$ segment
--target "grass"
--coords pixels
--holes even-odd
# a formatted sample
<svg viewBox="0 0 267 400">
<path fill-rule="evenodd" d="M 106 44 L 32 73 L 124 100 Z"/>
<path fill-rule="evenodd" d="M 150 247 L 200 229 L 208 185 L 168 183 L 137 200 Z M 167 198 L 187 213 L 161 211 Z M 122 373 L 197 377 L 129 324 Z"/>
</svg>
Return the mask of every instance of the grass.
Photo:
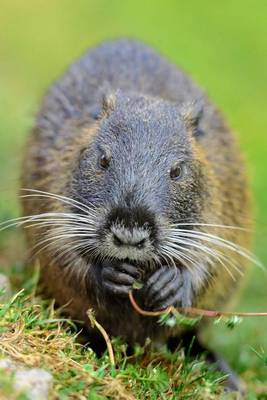
<svg viewBox="0 0 267 400">
<path fill-rule="evenodd" d="M 37 1 L 2 0 L 0 14 L 0 189 L 0 221 L 19 215 L 17 191 L 21 157 L 25 141 L 33 122 L 33 117 L 45 88 L 60 74 L 73 59 L 81 54 L 89 47 L 107 38 L 122 36 L 136 37 L 151 44 L 190 73 L 207 91 L 224 112 L 237 135 L 248 161 L 251 178 L 251 184 L 255 197 L 255 218 L 256 224 L 255 251 L 262 261 L 267 265 L 267 208 L 266 168 L 267 126 L 266 100 L 267 86 L 267 67 L 266 63 L 267 45 L 267 4 L 265 0 L 240 0 L 217 2 L 209 0 L 180 2 L 173 0 L 167 2 L 142 0 L 77 0 L 74 4 L 71 0 Z M 160 398 L 165 386 L 159 387 L 155 381 L 168 383 L 173 391 L 176 377 L 175 372 L 193 364 L 185 362 L 182 353 L 172 356 L 164 352 L 159 355 L 137 356 L 134 363 L 122 358 L 119 343 L 116 356 L 119 361 L 120 371 L 111 371 L 107 364 L 107 357 L 97 361 L 90 351 L 76 345 L 68 324 L 60 322 L 42 325 L 40 321 L 47 319 L 52 309 L 50 305 L 32 297 L 31 293 L 27 288 L 9 307 L 1 321 L 1 329 L 23 326 L 21 334 L 22 342 L 14 342 L 15 349 L 22 350 L 20 359 L 29 365 L 43 365 L 52 370 L 54 377 L 54 396 L 64 396 L 64 391 L 75 391 L 75 385 L 93 379 L 92 384 L 78 392 L 86 397 L 89 390 L 92 399 L 105 396 L 105 388 L 118 384 L 137 398 Z M 265 359 L 267 350 L 266 319 L 247 319 L 232 331 L 222 326 L 212 326 L 205 332 L 206 340 L 226 357 L 234 368 L 246 381 L 250 389 L 249 399 L 267 398 L 267 369 Z M 14 286 L 18 291 L 25 280 L 20 278 L 23 268 L 23 245 L 20 233 L 12 231 L 0 234 L 0 269 L 11 276 Z M 259 270 L 253 268 L 247 279 L 247 284 L 234 308 L 243 311 L 266 311 L 266 275 Z M 55 370 L 59 356 L 52 351 L 54 337 L 48 335 L 54 330 L 59 332 L 58 340 L 67 344 L 59 353 L 66 364 L 66 375 Z M 192 399 L 205 398 L 206 385 L 214 379 L 207 374 L 202 386 L 198 380 L 193 386 L 199 393 L 191 394 Z M 30 336 L 34 340 L 50 337 L 46 342 L 47 350 L 38 344 L 33 353 L 27 340 Z M 174 394 L 180 398 L 190 392 L 190 371 L 188 381 L 183 374 L 184 394 Z M 94 375 L 98 370 L 105 382 L 99 386 L 95 384 Z M 85 363 L 94 367 L 94 373 L 82 370 Z M 9 378 L 4 382 L 2 373 L 0 387 L 9 387 Z M 221 398 L 214 388 L 213 398 Z M 36 318 L 32 325 L 26 323 L 32 318 Z M 194 368 L 201 375 L 198 362 Z M 12 315 L 17 317 L 16 321 L 11 322 Z M 72 358 L 77 365 L 73 367 Z M 51 364 L 46 363 L 50 357 Z"/>
<path fill-rule="evenodd" d="M 35 298 L 34 280 L 29 280 L 25 284 L 23 289 L 16 293 L 8 303 L 0 304 L 0 332 L 1 338 L 0 357 L 10 357 L 18 363 L 31 367 L 42 367 L 51 372 L 54 380 L 52 399 L 102 399 L 111 398 L 125 400 L 145 398 L 146 399 L 214 399 L 222 393 L 222 378 L 219 374 L 209 370 L 203 360 L 192 360 L 182 351 L 172 354 L 166 351 L 156 353 L 137 346 L 134 355 L 127 358 L 125 344 L 114 338 L 112 344 L 115 351 L 116 367 L 112 367 L 106 353 L 98 360 L 90 348 L 77 342 L 78 331 L 73 322 L 62 319 L 54 307 L 53 302 L 49 302 Z M 0 398 L 9 398 L 20 399 L 26 394 L 14 393 L 12 389 L 12 377 L 7 373 L 0 373 Z"/>
</svg>

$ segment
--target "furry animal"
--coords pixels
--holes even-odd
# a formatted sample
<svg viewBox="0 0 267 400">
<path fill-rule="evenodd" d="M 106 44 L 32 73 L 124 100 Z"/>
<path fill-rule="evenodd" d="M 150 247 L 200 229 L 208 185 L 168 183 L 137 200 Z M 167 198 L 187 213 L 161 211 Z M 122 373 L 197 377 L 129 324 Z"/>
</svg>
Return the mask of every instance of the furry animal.
<svg viewBox="0 0 267 400">
<path fill-rule="evenodd" d="M 143 286 L 135 295 L 141 306 L 150 310 L 161 310 L 170 305 L 185 307 L 192 306 L 215 309 L 225 305 L 234 294 L 248 263 L 250 237 L 246 230 L 250 216 L 250 196 L 244 164 L 234 137 L 220 113 L 203 92 L 186 74 L 145 45 L 135 41 L 123 39 L 104 43 L 91 50 L 78 60 L 50 88 L 44 99 L 26 150 L 22 174 L 24 224 L 33 226 L 27 232 L 29 246 L 41 267 L 41 283 L 47 295 L 54 297 L 58 305 L 65 305 L 71 317 L 85 321 L 93 344 L 99 341 L 89 325 L 86 311 L 93 307 L 97 319 L 111 335 L 120 335 L 128 344 L 143 343 L 148 336 L 155 343 L 173 342 L 174 337 L 180 340 L 184 335 L 185 327 L 168 328 L 159 325 L 155 319 L 142 317 L 135 312 L 129 302 L 128 294 L 135 282 L 141 282 Z M 229 387 L 237 388 L 236 381 L 230 379 Z"/>
</svg>

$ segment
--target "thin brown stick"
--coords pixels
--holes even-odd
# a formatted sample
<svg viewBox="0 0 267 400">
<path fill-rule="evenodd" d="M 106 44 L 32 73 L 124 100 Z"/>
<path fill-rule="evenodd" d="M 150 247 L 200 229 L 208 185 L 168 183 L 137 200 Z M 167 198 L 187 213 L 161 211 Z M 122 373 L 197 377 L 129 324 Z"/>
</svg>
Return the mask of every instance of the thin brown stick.
<svg viewBox="0 0 267 400">
<path fill-rule="evenodd" d="M 148 311 L 141 309 L 139 305 L 135 301 L 132 291 L 129 291 L 129 298 L 132 305 L 136 312 L 144 316 L 149 316 L 153 317 L 160 316 L 166 314 L 178 312 L 182 314 L 188 314 L 192 316 L 200 316 L 210 318 L 218 318 L 224 316 L 229 317 L 233 316 L 246 317 L 254 317 L 267 316 L 267 312 L 237 312 L 217 311 L 186 307 L 188 308 L 176 308 L 172 306 L 160 311 Z"/>
<path fill-rule="evenodd" d="M 114 352 L 112 346 L 111 341 L 106 331 L 105 330 L 96 320 L 93 313 L 93 310 L 89 309 L 87 312 L 88 317 L 93 328 L 95 326 L 100 332 L 102 335 L 106 343 L 109 355 L 110 362 L 112 366 L 115 366 L 115 361 Z"/>
<path fill-rule="evenodd" d="M 163 314 L 168 314 L 174 310 L 174 308 L 175 307 L 171 306 L 164 310 L 160 311 L 146 311 L 140 308 L 139 306 L 134 299 L 132 291 L 129 291 L 129 298 L 132 305 L 136 312 L 144 316 L 150 316 L 154 317 L 159 316 Z"/>
</svg>

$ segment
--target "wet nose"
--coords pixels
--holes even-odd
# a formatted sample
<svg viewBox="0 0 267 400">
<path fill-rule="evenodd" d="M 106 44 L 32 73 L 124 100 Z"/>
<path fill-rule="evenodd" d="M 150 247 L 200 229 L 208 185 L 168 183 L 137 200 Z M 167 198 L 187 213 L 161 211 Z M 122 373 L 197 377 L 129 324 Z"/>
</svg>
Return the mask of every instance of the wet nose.
<svg viewBox="0 0 267 400">
<path fill-rule="evenodd" d="M 138 229 L 133 229 L 132 231 L 124 229 L 120 230 L 121 229 L 117 229 L 112 232 L 113 236 L 113 242 L 117 247 L 128 246 L 135 247 L 139 249 L 140 249 L 144 248 L 149 237 L 149 233 L 146 231 L 140 228 Z"/>
</svg>

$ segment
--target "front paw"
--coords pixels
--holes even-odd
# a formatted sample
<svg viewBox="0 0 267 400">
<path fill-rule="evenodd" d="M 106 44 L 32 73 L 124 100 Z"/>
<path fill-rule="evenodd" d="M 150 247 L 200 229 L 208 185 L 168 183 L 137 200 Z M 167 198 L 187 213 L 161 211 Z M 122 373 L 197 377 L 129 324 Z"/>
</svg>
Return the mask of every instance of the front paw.
<svg viewBox="0 0 267 400">
<path fill-rule="evenodd" d="M 106 293 L 116 296 L 127 297 L 129 292 L 132 288 L 133 284 L 137 281 L 140 275 L 138 269 L 134 266 L 130 264 L 124 263 L 113 264 L 111 263 L 105 263 L 102 267 L 102 285 Z"/>
<path fill-rule="evenodd" d="M 163 310 L 170 306 L 179 307 L 189 307 L 192 303 L 192 288 L 190 274 L 186 271 L 180 271 L 178 268 L 174 267 L 163 266 L 150 277 L 142 290 L 143 294 L 144 303 L 147 308 L 151 310 Z"/>
</svg>

